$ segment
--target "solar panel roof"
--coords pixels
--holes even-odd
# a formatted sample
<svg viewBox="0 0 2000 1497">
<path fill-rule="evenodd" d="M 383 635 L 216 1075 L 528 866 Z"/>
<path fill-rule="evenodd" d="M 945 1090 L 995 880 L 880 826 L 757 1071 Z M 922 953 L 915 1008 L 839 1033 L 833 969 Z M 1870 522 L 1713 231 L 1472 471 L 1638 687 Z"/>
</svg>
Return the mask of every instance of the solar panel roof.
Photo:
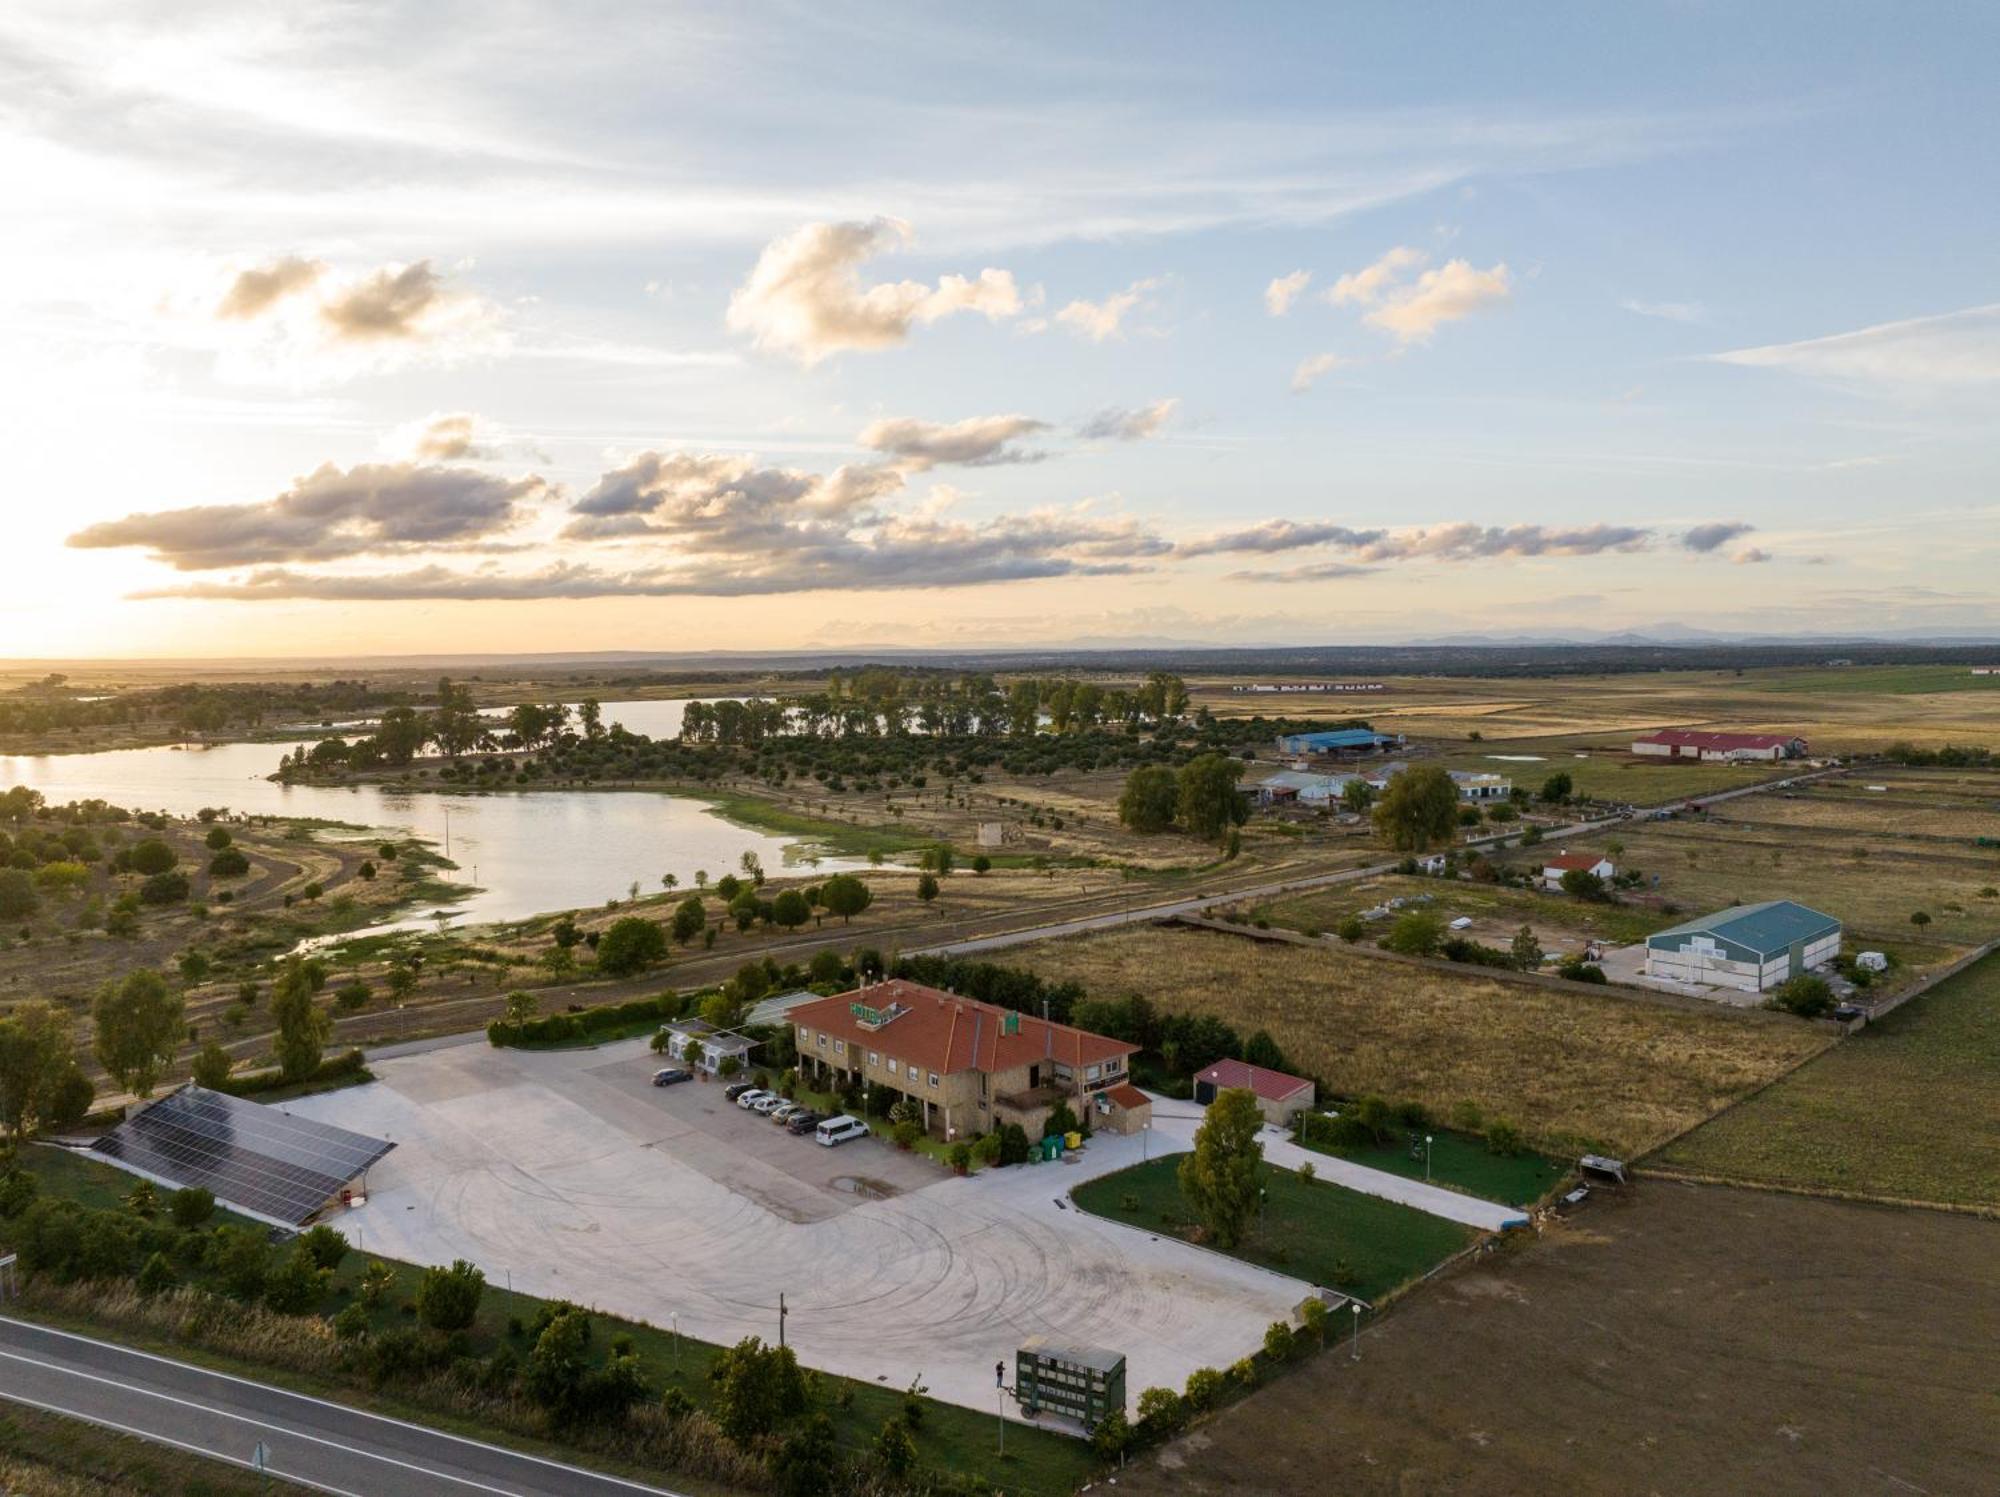
<svg viewBox="0 0 2000 1497">
<path fill-rule="evenodd" d="M 189 1084 L 141 1111 L 95 1143 L 92 1150 L 119 1167 L 181 1187 L 204 1187 L 221 1203 L 258 1218 L 298 1226 L 395 1146 L 391 1143 Z"/>
</svg>

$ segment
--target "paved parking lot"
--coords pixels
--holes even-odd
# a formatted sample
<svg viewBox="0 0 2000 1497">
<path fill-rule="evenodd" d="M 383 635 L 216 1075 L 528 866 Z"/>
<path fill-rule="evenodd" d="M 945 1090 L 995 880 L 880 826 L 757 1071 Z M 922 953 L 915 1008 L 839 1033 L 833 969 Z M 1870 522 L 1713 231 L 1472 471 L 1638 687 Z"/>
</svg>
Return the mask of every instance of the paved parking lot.
<svg viewBox="0 0 2000 1497">
<path fill-rule="evenodd" d="M 683 1331 L 717 1343 L 775 1334 L 778 1292 L 788 1295 L 788 1340 L 810 1366 L 901 1386 L 920 1373 L 937 1397 L 990 1410 L 993 1366 L 1029 1335 L 1048 1334 L 1125 1351 L 1131 1395 L 1152 1384 L 1180 1385 L 1194 1368 L 1225 1365 L 1257 1348 L 1270 1321 L 1284 1317 L 1310 1290 L 1305 1283 L 1074 1211 L 1066 1193 L 1084 1178 L 1138 1162 L 1141 1140 L 1099 1136 L 1078 1162 L 1007 1169 L 963 1179 L 871 1140 L 826 1150 L 724 1102 L 716 1085 L 649 1086 L 655 1060 L 639 1039 L 588 1051 L 526 1052 L 465 1045 L 379 1061 L 378 1083 L 287 1103 L 287 1110 L 394 1140 L 398 1146 L 371 1174 L 368 1204 L 335 1220 L 366 1251 L 434 1264 L 467 1257 L 497 1282 L 665 1325 L 676 1312 Z M 1152 1150 L 1187 1144 L 1156 1136 Z"/>
</svg>

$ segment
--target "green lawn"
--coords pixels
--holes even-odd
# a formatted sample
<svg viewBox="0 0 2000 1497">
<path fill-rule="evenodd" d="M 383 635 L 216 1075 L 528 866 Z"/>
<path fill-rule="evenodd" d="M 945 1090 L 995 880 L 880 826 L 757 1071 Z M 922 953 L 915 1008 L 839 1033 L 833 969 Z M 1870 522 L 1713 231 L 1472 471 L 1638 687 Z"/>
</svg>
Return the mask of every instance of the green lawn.
<svg viewBox="0 0 2000 1497">
<path fill-rule="evenodd" d="M 1536 797 L 1547 780 L 1560 772 L 1570 776 L 1574 793 L 1583 797 L 1648 805 L 1738 788 L 1795 772 L 1795 767 L 1738 765 L 1713 762 L 1670 762 L 1597 749 L 1578 759 L 1575 749 L 1543 740 L 1489 741 L 1474 751 L 1444 755 L 1436 761 L 1448 769 L 1502 773 Z M 1516 761 L 1492 756 L 1517 754 L 1543 755 L 1539 761 Z M 1622 746 L 1638 735 L 1622 733 L 1615 736 Z M 1591 736 L 1600 744 L 1606 735 Z"/>
<path fill-rule="evenodd" d="M 1005 1465 L 996 1462 L 993 1414 L 928 1400 L 917 1440 L 920 1464 L 931 1470 L 976 1473 L 998 1491 L 1028 1497 L 1065 1497 L 1094 1474 L 1097 1464 L 1088 1444 L 1046 1430 L 1009 1428 Z M 659 1327 L 593 1312 L 592 1355 L 604 1357 L 617 1337 L 629 1335 L 649 1383 L 660 1392 L 674 1386 L 703 1408 L 713 1403 L 708 1371 L 721 1348 Z M 44 1195 L 62 1195 L 101 1209 L 121 1206 L 134 1178 L 66 1151 L 36 1147 L 22 1151 L 21 1162 L 39 1178 Z M 902 1389 L 825 1375 L 825 1410 L 832 1418 L 841 1447 L 857 1455 L 869 1449 L 882 1426 L 901 1411 Z M 533 1344 L 515 1325 L 531 1326 L 544 1301 L 488 1283 L 468 1338 L 468 1354 L 483 1359 L 508 1346 L 524 1360 Z M 373 1331 L 413 1327 L 412 1307 L 424 1268 L 391 1260 L 394 1281 L 368 1314 Z M 318 1313 L 330 1316 L 357 1300 L 359 1284 L 373 1255 L 351 1251 L 338 1269 Z M 452 1409 L 423 1407 L 407 1389 L 388 1395 L 399 1417 L 414 1417 L 450 1430 L 465 1422 Z M 355 1403 L 383 1406 L 385 1396 L 369 1394 L 358 1372 L 353 1386 L 337 1383 L 314 1389 Z M 232 1370 L 290 1386 L 302 1380 L 235 1359 L 205 1354 L 197 1360 L 229 1364 Z M 189 1281 L 203 1283 L 199 1270 L 188 1272 Z"/>
<path fill-rule="evenodd" d="M 1479 1139 L 1441 1130 L 1431 1131 L 1429 1180 L 1501 1204 L 1526 1206 L 1537 1201 L 1568 1172 L 1566 1166 L 1546 1156 L 1529 1151 L 1511 1156 L 1494 1155 Z M 1406 1144 L 1356 1149 L 1338 1149 L 1314 1140 L 1300 1139 L 1303 1148 L 1408 1178 L 1426 1179 L 1426 1163 L 1421 1151 L 1414 1153 Z"/>
<path fill-rule="evenodd" d="M 710 803 L 719 815 L 737 824 L 799 841 L 838 857 L 864 857 L 877 851 L 887 857 L 932 846 L 937 839 L 889 828 L 823 819 L 801 813 L 760 797 L 724 792 L 700 791 L 675 792 Z"/>
<path fill-rule="evenodd" d="M 1670 1145 L 1658 1157 L 1662 1164 L 1738 1180 L 1950 1204 L 2000 1208 L 2000 956 L 1991 956 L 1829 1050 L 1767 1090 Z"/>
<path fill-rule="evenodd" d="M 1320 1180 L 1308 1185 L 1290 1171 L 1265 1164 L 1261 1171 L 1267 1198 L 1263 1216 L 1246 1241 L 1229 1255 L 1321 1286 L 1338 1288 L 1373 1302 L 1467 1245 L 1477 1234 L 1470 1228 Z M 1071 1195 L 1080 1208 L 1145 1230 L 1188 1236 L 1193 1218 L 1181 1195 L 1176 1177 L 1181 1157 L 1174 1156 L 1134 1166 L 1078 1186 Z"/>
</svg>

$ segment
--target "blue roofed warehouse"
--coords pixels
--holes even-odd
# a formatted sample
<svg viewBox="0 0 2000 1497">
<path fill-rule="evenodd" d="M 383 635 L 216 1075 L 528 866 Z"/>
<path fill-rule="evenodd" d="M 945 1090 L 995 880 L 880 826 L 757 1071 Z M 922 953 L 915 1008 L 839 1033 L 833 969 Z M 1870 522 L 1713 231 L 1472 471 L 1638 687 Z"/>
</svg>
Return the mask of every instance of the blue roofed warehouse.
<svg viewBox="0 0 2000 1497">
<path fill-rule="evenodd" d="M 1362 754 L 1386 751 L 1402 746 L 1406 739 L 1401 735 L 1381 734 L 1369 729 L 1338 729 L 1282 735 L 1277 740 L 1280 751 L 1287 754 L 1305 755 L 1318 754 Z"/>
<path fill-rule="evenodd" d="M 1793 902 L 1781 900 L 1738 906 L 1660 931 L 1647 939 L 1646 976 L 1699 985 L 1725 987 L 1748 992 L 1762 992 L 1831 962 L 1840 952 L 1843 927 L 1838 919 Z"/>
</svg>

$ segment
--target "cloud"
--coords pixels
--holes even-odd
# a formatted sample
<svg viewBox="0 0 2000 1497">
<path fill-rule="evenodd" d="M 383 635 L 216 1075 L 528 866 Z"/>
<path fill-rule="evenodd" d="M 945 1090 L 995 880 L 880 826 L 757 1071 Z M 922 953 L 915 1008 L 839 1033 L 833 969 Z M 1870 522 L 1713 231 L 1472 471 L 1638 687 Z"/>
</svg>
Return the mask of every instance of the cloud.
<svg viewBox="0 0 2000 1497">
<path fill-rule="evenodd" d="M 1737 565 L 1766 563 L 1774 559 L 1771 553 L 1758 547 L 1748 547 L 1738 551 L 1730 558 Z"/>
<path fill-rule="evenodd" d="M 185 572 L 285 562 L 308 562 L 472 546 L 507 531 L 527 517 L 525 502 L 547 488 L 535 475 L 509 480 L 466 469 L 400 464 L 362 464 L 344 471 L 327 463 L 273 499 L 255 504 L 212 505 L 138 514 L 89 526 L 68 537 L 67 545 L 81 549 L 146 547 L 153 558 Z"/>
<path fill-rule="evenodd" d="M 1047 455 L 1010 446 L 1019 438 L 1049 429 L 1048 423 L 1018 414 L 971 418 L 947 425 L 906 418 L 875 421 L 859 434 L 859 444 L 898 459 L 907 471 L 923 471 L 939 463 L 981 466 L 1039 461 Z"/>
<path fill-rule="evenodd" d="M 1327 302 L 1336 307 L 1352 304 L 1375 305 L 1391 285 L 1401 279 L 1404 272 L 1424 264 L 1428 257 L 1424 251 L 1414 247 L 1394 247 L 1364 269 L 1342 275 L 1326 293 Z"/>
<path fill-rule="evenodd" d="M 1363 319 L 1370 325 L 1392 334 L 1403 344 L 1427 341 L 1440 324 L 1460 320 L 1511 297 L 1511 276 L 1504 262 L 1480 271 L 1463 259 L 1455 259 L 1423 273 L 1414 284 L 1393 293 Z"/>
<path fill-rule="evenodd" d="M 437 313 L 449 298 L 442 281 L 427 260 L 406 266 L 381 268 L 328 298 L 320 307 L 320 317 L 336 337 L 364 342 L 379 339 L 414 339 L 427 335 Z"/>
<path fill-rule="evenodd" d="M 1055 313 L 1055 321 L 1093 342 L 1103 342 L 1122 335 L 1124 319 L 1145 300 L 1146 296 L 1164 284 L 1164 277 L 1137 280 L 1123 291 L 1112 294 L 1101 301 L 1073 300 Z"/>
<path fill-rule="evenodd" d="M 1297 365 L 1292 376 L 1290 388 L 1293 394 L 1302 394 L 1309 390 L 1322 376 L 1350 362 L 1337 354 L 1329 352 L 1308 356 Z"/>
<path fill-rule="evenodd" d="M 1395 529 L 1357 529 L 1337 524 L 1271 520 L 1237 531 L 1225 532 L 1181 545 L 1176 552 L 1185 557 L 1237 552 L 1274 553 L 1325 546 L 1344 551 L 1363 563 L 1417 560 L 1464 561 L 1496 557 L 1584 556 L 1644 549 L 1654 539 L 1654 531 L 1641 527 L 1600 524 L 1578 527 L 1550 527 L 1534 523 L 1502 527 L 1463 522 Z"/>
<path fill-rule="evenodd" d="M 1941 386 L 1985 383 L 2000 380 L 2000 302 L 1938 315 L 1876 325 L 1816 339 L 1735 350 L 1711 355 L 1711 361 L 1745 367 L 1782 369 L 1816 379 L 1884 385 Z"/>
<path fill-rule="evenodd" d="M 1169 397 L 1135 410 L 1114 407 L 1103 409 L 1078 428 L 1078 435 L 1087 440 L 1135 441 L 1155 436 L 1163 429 L 1180 405 L 1178 398 Z"/>
<path fill-rule="evenodd" d="M 1307 288 L 1312 278 L 1312 271 L 1302 269 L 1270 280 L 1264 292 L 1264 301 L 1268 315 L 1275 317 L 1281 317 L 1287 315 L 1295 301 Z"/>
<path fill-rule="evenodd" d="M 1680 543 L 1687 550 L 1699 553 L 1711 553 L 1733 540 L 1752 532 L 1756 527 L 1745 521 L 1706 523 L 1692 527 L 1681 536 Z"/>
<path fill-rule="evenodd" d="M 1707 320 L 1707 310 L 1700 302 L 1650 302 L 1633 299 L 1624 299 L 1619 304 L 1623 309 L 1643 317 L 1687 324 L 1701 323 Z"/>
<path fill-rule="evenodd" d="M 809 223 L 766 245 L 746 282 L 733 293 L 726 316 L 731 329 L 751 335 L 758 347 L 783 353 L 808 366 L 842 350 L 877 350 L 903 344 L 914 326 L 928 324 L 958 312 L 975 312 L 995 321 L 1018 314 L 1022 303 L 1011 272 L 987 267 L 974 279 L 945 274 L 934 287 L 916 280 L 863 285 L 858 268 L 875 255 L 902 247 L 911 237 L 907 223 L 881 217 L 868 222 Z"/>
<path fill-rule="evenodd" d="M 1079 509 L 1045 510 L 974 524 L 951 522 L 935 516 L 879 517 L 864 530 L 817 523 L 784 528 L 775 538 L 781 543 L 691 567 L 682 560 L 615 571 L 567 561 L 528 573 L 511 573 L 491 567 L 460 571 L 435 564 L 398 573 L 334 574 L 268 566 L 232 582 L 194 582 L 136 595 L 236 601 L 291 599 L 350 601 L 445 600 L 517 600 L 622 596 L 754 596 L 822 591 L 948 588 L 1066 576 L 1122 575 L 1143 569 L 1144 560 L 1165 554 L 1169 546 L 1133 518 L 1096 518 Z"/>
<path fill-rule="evenodd" d="M 488 438 L 481 418 L 470 412 L 435 413 L 421 421 L 399 428 L 390 438 L 390 446 L 417 459 L 436 462 L 491 459 L 498 453 Z"/>
<path fill-rule="evenodd" d="M 303 383 L 389 369 L 417 361 L 444 361 L 505 345 L 500 310 L 479 295 L 452 287 L 430 261 L 384 265 L 345 275 L 322 261 L 290 256 L 237 271 L 218 300 L 202 302 L 198 314 L 182 326 L 193 344 L 218 353 L 217 371 L 224 379 Z"/>
<path fill-rule="evenodd" d="M 1328 545 L 1351 548 L 1372 543 L 1388 534 L 1383 529 L 1359 530 L 1331 523 L 1304 523 L 1274 518 L 1240 530 L 1221 533 L 1181 545 L 1178 549 L 1183 557 L 1240 552 L 1272 553 Z"/>
<path fill-rule="evenodd" d="M 238 273 L 216 310 L 216 317 L 226 320 L 254 318 L 278 302 L 312 285 L 327 271 L 324 262 L 287 255 L 266 266 L 247 268 Z"/>
<path fill-rule="evenodd" d="M 1344 579 L 1377 574 L 1382 568 L 1341 562 L 1323 562 L 1282 569 L 1248 569 L 1226 574 L 1225 580 L 1284 584 Z"/>
</svg>

